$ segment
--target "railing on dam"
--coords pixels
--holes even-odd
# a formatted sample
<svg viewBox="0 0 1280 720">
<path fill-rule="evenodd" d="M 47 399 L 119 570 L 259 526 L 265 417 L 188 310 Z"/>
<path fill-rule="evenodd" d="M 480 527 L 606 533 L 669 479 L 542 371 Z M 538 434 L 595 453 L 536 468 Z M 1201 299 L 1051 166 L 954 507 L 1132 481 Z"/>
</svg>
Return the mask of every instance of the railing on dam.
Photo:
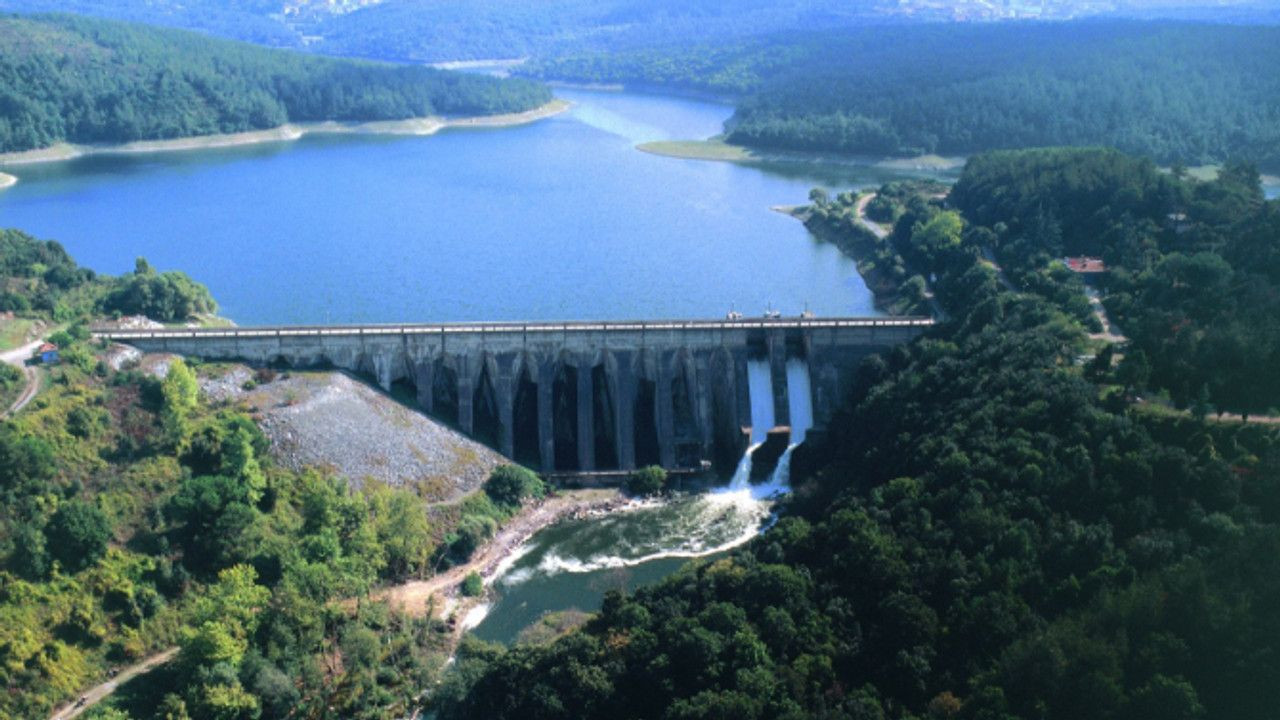
<svg viewBox="0 0 1280 720">
<path fill-rule="evenodd" d="M 121 341 L 144 339 L 183 338 L 242 338 L 405 335 L 424 334 L 527 334 L 601 332 L 648 332 L 775 329 L 898 328 L 922 328 L 932 326 L 935 320 L 927 317 L 849 318 L 755 318 L 711 320 L 650 321 L 550 322 L 525 323 L 509 322 L 297 326 L 265 326 L 241 328 L 195 328 L 116 330 L 111 329 L 95 330 L 93 336 L 105 339 Z"/>
</svg>

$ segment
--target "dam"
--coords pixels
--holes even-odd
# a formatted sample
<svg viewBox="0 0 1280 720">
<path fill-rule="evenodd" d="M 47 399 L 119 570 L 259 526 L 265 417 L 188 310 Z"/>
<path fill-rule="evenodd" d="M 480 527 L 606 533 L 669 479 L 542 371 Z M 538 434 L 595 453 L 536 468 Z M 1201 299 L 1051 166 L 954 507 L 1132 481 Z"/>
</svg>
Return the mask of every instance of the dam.
<svg viewBox="0 0 1280 720">
<path fill-rule="evenodd" d="M 549 473 L 624 471 L 656 464 L 670 470 L 733 469 L 747 446 L 775 429 L 790 427 L 793 408 L 806 407 L 805 430 L 819 433 L 843 400 L 854 372 L 863 358 L 913 339 L 934 324 L 931 318 L 817 318 L 813 317 L 679 321 L 422 324 L 95 331 L 98 338 L 130 345 L 144 352 L 170 353 L 210 360 L 234 360 L 280 368 L 335 368 L 371 377 L 385 390 L 409 391 L 425 412 L 527 466 Z M 812 395 L 808 403 L 796 403 L 787 394 L 795 387 Z"/>
</svg>

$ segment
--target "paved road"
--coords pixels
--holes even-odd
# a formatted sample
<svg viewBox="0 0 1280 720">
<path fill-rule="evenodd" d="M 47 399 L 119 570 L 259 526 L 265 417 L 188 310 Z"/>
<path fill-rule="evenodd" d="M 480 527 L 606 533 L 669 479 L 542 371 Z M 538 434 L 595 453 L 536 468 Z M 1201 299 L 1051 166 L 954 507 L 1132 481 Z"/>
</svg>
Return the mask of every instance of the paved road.
<svg viewBox="0 0 1280 720">
<path fill-rule="evenodd" d="M 0 353 L 0 362 L 19 368 L 23 373 L 26 379 L 26 386 L 15 402 L 8 408 L 0 414 L 0 420 L 6 419 L 20 411 L 33 400 L 38 392 L 40 380 L 39 373 L 35 368 L 26 366 L 25 362 L 45 340 L 41 338 L 22 346 L 6 352 Z"/>
<path fill-rule="evenodd" d="M 175 647 L 149 657 L 138 663 L 122 670 L 112 679 L 83 693 L 75 703 L 66 705 L 56 710 L 51 716 L 50 720 L 71 720 L 77 717 L 110 695 L 120 686 L 137 676 L 145 673 L 170 660 L 178 653 L 179 649 Z"/>
</svg>

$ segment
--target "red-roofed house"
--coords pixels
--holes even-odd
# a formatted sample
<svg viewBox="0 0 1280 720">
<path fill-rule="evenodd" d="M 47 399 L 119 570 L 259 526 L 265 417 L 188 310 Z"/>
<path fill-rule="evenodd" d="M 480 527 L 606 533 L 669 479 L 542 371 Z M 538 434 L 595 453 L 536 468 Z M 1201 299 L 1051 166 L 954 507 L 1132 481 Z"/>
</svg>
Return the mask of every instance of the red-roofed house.
<svg viewBox="0 0 1280 720">
<path fill-rule="evenodd" d="M 1087 257 L 1068 257 L 1063 259 L 1069 269 L 1078 273 L 1095 274 L 1107 272 L 1105 264 L 1101 258 Z"/>
</svg>

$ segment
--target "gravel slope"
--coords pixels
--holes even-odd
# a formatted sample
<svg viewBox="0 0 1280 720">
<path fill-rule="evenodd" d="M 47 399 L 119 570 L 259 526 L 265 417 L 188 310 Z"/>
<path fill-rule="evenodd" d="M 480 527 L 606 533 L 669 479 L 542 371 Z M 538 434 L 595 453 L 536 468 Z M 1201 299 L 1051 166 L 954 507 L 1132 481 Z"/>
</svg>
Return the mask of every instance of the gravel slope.
<svg viewBox="0 0 1280 720">
<path fill-rule="evenodd" d="M 466 437 L 363 382 L 342 372 L 291 372 L 258 384 L 253 369 L 237 365 L 202 380 L 202 388 L 212 401 L 245 405 L 272 442 L 272 452 L 282 464 L 292 468 L 328 467 L 358 485 L 370 478 L 393 485 L 415 489 L 428 502 L 450 502 L 478 488 L 494 467 L 509 462 L 493 450 Z"/>
</svg>

